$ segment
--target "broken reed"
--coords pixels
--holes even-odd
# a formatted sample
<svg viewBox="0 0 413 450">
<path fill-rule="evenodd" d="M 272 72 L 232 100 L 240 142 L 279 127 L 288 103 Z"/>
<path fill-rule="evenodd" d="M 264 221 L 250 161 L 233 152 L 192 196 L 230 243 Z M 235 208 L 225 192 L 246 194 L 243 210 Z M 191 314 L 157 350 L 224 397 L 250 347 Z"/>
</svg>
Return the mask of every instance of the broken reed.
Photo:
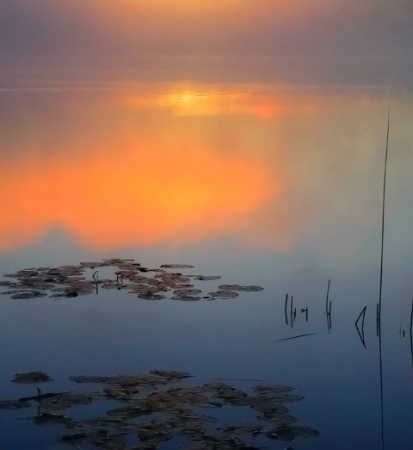
<svg viewBox="0 0 413 450">
<path fill-rule="evenodd" d="M 327 287 L 326 304 L 325 306 L 327 319 L 328 330 L 330 330 L 332 326 L 331 319 L 332 302 L 330 301 L 329 300 L 329 296 L 331 280 L 329 278 Z"/>
<path fill-rule="evenodd" d="M 362 321 L 362 329 L 364 326 L 365 315 L 367 307 L 365 306 L 358 317 L 355 323 L 356 326 L 358 326 L 358 323 L 361 317 L 363 318 Z"/>
<path fill-rule="evenodd" d="M 365 306 L 362 310 L 357 319 L 355 322 L 355 326 L 356 328 L 362 343 L 365 348 L 366 348 L 365 338 L 364 331 L 364 324 L 366 312 L 367 307 Z M 360 328 L 358 324 L 358 323 L 362 317 L 362 319 L 361 330 Z"/>
<path fill-rule="evenodd" d="M 287 292 L 285 299 L 285 310 L 284 308 L 285 314 L 285 321 L 286 325 L 289 325 L 288 318 L 288 314 L 287 310 L 288 306 L 288 298 L 289 296 Z"/>
</svg>

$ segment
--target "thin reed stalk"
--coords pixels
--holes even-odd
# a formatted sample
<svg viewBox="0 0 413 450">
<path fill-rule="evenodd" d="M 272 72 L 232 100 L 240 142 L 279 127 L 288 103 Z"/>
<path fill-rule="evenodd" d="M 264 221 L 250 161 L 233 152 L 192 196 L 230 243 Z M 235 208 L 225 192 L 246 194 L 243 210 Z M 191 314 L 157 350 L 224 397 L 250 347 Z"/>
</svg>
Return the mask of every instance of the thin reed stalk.
<svg viewBox="0 0 413 450">
<path fill-rule="evenodd" d="M 390 106 L 389 104 L 388 111 L 387 131 L 386 144 L 385 156 L 384 165 L 383 188 L 382 205 L 382 222 L 381 245 L 380 273 L 379 299 L 378 310 L 378 331 L 380 334 L 381 328 L 381 322 L 382 300 L 383 271 L 384 242 L 385 222 L 385 214 L 386 192 L 387 171 L 388 149 L 389 138 L 390 120 Z"/>
</svg>

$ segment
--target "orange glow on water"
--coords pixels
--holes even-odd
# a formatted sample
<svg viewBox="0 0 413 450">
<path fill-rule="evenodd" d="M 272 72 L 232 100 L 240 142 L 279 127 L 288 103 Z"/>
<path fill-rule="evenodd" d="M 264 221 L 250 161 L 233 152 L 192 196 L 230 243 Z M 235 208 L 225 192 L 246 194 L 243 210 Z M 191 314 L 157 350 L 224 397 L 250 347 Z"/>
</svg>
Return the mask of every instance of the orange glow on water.
<svg viewBox="0 0 413 450">
<path fill-rule="evenodd" d="M 348 174 L 359 173 L 370 160 L 374 146 L 365 124 L 368 117 L 374 123 L 373 106 L 350 93 L 291 91 L 266 86 L 202 84 L 187 82 L 176 83 L 170 82 L 124 86 L 103 92 L 71 92 L 21 94 L 19 106 L 1 145 L 3 159 L 0 168 L 0 203 L 4 209 L 0 219 L 0 253 L 42 240 L 51 229 L 66 230 L 83 246 L 103 251 L 127 246 L 180 245 L 197 242 L 207 242 L 225 237 L 244 246 L 285 252 L 295 247 L 323 213 L 328 215 L 339 206 L 338 196 L 355 187 L 347 181 Z M 363 136 L 365 145 L 356 156 L 342 160 L 337 155 L 347 154 L 354 136 L 352 110 L 356 101 L 364 108 L 363 119 L 357 122 L 359 136 Z M 45 107 L 39 111 L 39 95 Z M 366 208 L 357 215 L 364 218 Z"/>
<path fill-rule="evenodd" d="M 147 108 L 150 109 L 156 109 L 161 108 L 168 111 L 177 116 L 212 116 L 235 115 L 248 115 L 260 118 L 270 118 L 275 117 L 286 111 L 287 106 L 285 100 L 267 92 L 232 92 L 217 88 L 208 90 L 203 87 L 195 85 L 191 86 L 180 85 L 179 84 L 166 87 L 166 93 L 144 97 L 140 96 L 130 96 L 126 97 L 124 103 L 127 107 L 138 110 Z"/>
<path fill-rule="evenodd" d="M 99 249 L 104 249 L 130 245 L 149 245 L 164 242 L 172 244 L 195 241 L 237 227 L 237 220 L 258 206 L 277 189 L 263 167 L 256 162 L 234 158 L 226 158 L 207 150 L 199 150 L 189 153 L 175 149 L 162 150 L 153 148 L 149 143 L 139 142 L 113 156 L 96 148 L 84 161 L 66 161 L 62 159 L 42 160 L 27 160 L 18 167 L 11 166 L 3 172 L 0 196 L 3 205 L 9 205 L 9 212 L 0 218 L 0 248 L 4 250 L 21 245 L 47 232 L 51 227 L 58 226 L 74 234 L 83 245 Z"/>
</svg>

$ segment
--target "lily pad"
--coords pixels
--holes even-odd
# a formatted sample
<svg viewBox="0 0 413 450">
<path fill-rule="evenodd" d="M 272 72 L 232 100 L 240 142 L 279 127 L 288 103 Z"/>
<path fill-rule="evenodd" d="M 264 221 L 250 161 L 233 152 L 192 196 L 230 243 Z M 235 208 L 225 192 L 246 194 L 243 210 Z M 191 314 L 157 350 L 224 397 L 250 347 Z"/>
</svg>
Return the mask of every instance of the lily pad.
<svg viewBox="0 0 413 450">
<path fill-rule="evenodd" d="M 154 370 L 149 373 L 133 375 L 99 376 L 84 375 L 71 377 L 68 380 L 78 383 L 93 383 L 102 385 L 99 391 L 75 393 L 71 392 L 47 393 L 15 400 L 0 401 L 0 408 L 5 409 L 28 408 L 31 400 L 35 400 L 39 407 L 38 415 L 26 418 L 41 426 L 58 424 L 68 429 L 59 437 L 62 442 L 92 446 L 105 450 L 132 450 L 126 437 L 131 434 L 137 435 L 139 442 L 138 449 L 155 449 L 164 442 L 178 436 L 185 441 L 180 448 L 229 450 L 253 448 L 243 442 L 244 437 L 250 439 L 258 435 L 263 439 L 272 439 L 288 441 L 301 437 L 317 436 L 318 432 L 299 423 L 296 418 L 290 415 L 283 403 L 304 398 L 293 393 L 290 387 L 274 385 L 260 385 L 253 387 L 252 394 L 225 383 L 213 381 L 200 386 L 188 386 L 182 385 L 184 379 L 192 376 L 187 372 L 172 370 Z M 102 417 L 79 419 L 54 412 L 68 409 L 74 406 L 88 405 L 96 401 L 109 399 L 117 405 L 106 411 Z M 200 414 L 199 408 L 211 407 L 210 412 L 224 406 L 249 409 L 256 413 L 257 421 L 253 423 L 226 423 L 221 410 L 218 417 Z"/>
<path fill-rule="evenodd" d="M 71 428 L 76 426 L 76 421 L 69 417 L 59 414 L 52 413 L 48 412 L 40 412 L 36 416 L 25 418 L 28 419 L 32 419 L 35 424 L 40 425 L 64 425 Z"/>
<path fill-rule="evenodd" d="M 47 267 L 24 269 L 12 274 L 4 275 L 16 281 L 1 281 L 0 285 L 9 289 L 1 294 L 10 295 L 14 299 L 32 299 L 48 295 L 52 298 L 76 298 L 94 293 L 99 295 L 99 288 L 116 290 L 120 291 L 126 289 L 131 293 L 137 294 L 141 298 L 147 300 L 160 300 L 166 297 L 168 292 L 173 292 L 172 300 L 197 301 L 203 298 L 208 300 L 233 298 L 237 295 L 237 291 L 257 291 L 263 289 L 253 285 L 249 286 L 233 285 L 229 284 L 221 285 L 217 291 L 207 295 L 191 284 L 191 280 L 203 281 L 208 280 L 217 280 L 222 277 L 215 275 L 191 275 L 185 276 L 181 273 L 172 271 L 169 269 L 188 269 L 194 266 L 186 264 L 164 264 L 157 269 L 149 269 L 131 259 L 112 258 L 100 261 L 82 262 L 77 265 L 69 265 L 51 268 Z M 113 268 L 113 275 L 99 280 L 97 267 Z M 89 270 L 95 270 L 91 281 Z"/>
<path fill-rule="evenodd" d="M 272 386 L 258 385 L 253 388 L 254 392 L 258 394 L 276 394 L 288 392 L 292 391 L 295 389 L 293 387 L 277 385 Z"/>
<path fill-rule="evenodd" d="M 43 297 L 47 296 L 47 294 L 43 292 L 35 291 L 30 291 L 28 292 L 23 292 L 11 295 L 11 298 L 14 299 L 30 299 Z"/>
<path fill-rule="evenodd" d="M 264 289 L 262 287 L 253 285 L 245 286 L 235 284 L 233 285 L 223 285 L 219 286 L 219 289 L 224 290 L 236 291 L 253 292 L 260 291 Z"/>
<path fill-rule="evenodd" d="M 196 296 L 196 295 L 201 293 L 202 291 L 198 289 L 179 289 L 174 291 L 174 295 L 175 297 L 179 297 Z"/>
<path fill-rule="evenodd" d="M 194 276 L 193 275 L 194 279 L 202 281 L 209 281 L 218 280 L 222 278 L 221 276 L 213 276 L 197 275 L 198 276 Z"/>
<path fill-rule="evenodd" d="M 163 264 L 159 267 L 164 268 L 180 269 L 192 268 L 195 266 L 184 264 Z"/>
<path fill-rule="evenodd" d="M 165 296 L 163 295 L 151 293 L 149 292 L 150 293 L 143 294 L 139 294 L 138 297 L 139 298 L 146 300 L 161 300 L 165 298 Z"/>
<path fill-rule="evenodd" d="M 223 432 L 236 435 L 241 434 L 248 434 L 255 435 L 259 433 L 264 427 L 264 424 L 254 423 L 239 423 L 237 424 L 231 424 L 225 425 L 219 428 Z"/>
<path fill-rule="evenodd" d="M 51 377 L 44 372 L 40 371 L 32 371 L 34 372 L 17 373 L 14 377 L 12 381 L 12 382 L 17 383 L 25 384 L 42 383 L 46 382 L 51 381 Z"/>
<path fill-rule="evenodd" d="M 82 440 L 88 437 L 88 435 L 86 432 L 80 431 L 76 432 L 75 430 L 75 432 L 67 433 L 60 436 L 60 440 L 64 442 L 70 442 Z"/>
<path fill-rule="evenodd" d="M 173 380 L 177 380 L 192 377 L 191 373 L 173 370 L 152 370 L 150 373 L 159 377 L 165 379 L 169 381 Z"/>
<path fill-rule="evenodd" d="M 163 422 L 155 422 L 157 423 L 152 423 L 142 426 L 137 429 L 137 433 L 138 437 L 141 441 L 145 442 L 149 441 L 154 444 L 160 443 L 168 440 L 172 438 L 174 434 L 169 431 L 168 423 Z"/>
<path fill-rule="evenodd" d="M 8 410 L 16 410 L 30 407 L 31 406 L 29 402 L 22 401 L 16 400 L 0 400 L 0 411 L 1 409 Z"/>
<path fill-rule="evenodd" d="M 310 437 L 315 437 L 319 435 L 318 431 L 309 427 L 296 423 L 297 424 L 287 423 L 282 423 L 265 434 L 271 439 L 275 439 L 288 442 L 294 441 L 296 438 L 301 437 L 305 438 Z"/>
<path fill-rule="evenodd" d="M 181 296 L 176 296 L 172 297 L 173 300 L 188 301 L 197 301 L 201 300 L 201 297 L 197 296 L 187 295 L 179 295 Z"/>
<path fill-rule="evenodd" d="M 43 409 L 50 410 L 64 410 L 77 405 L 87 405 L 91 403 L 95 399 L 95 395 L 90 393 L 84 393 L 74 394 L 68 393 L 62 395 L 52 396 L 41 400 L 41 405 Z"/>
<path fill-rule="evenodd" d="M 110 381 L 110 377 L 104 376 L 90 376 L 83 375 L 79 376 L 73 376 L 69 377 L 69 381 L 75 382 L 78 383 L 106 383 L 109 379 Z"/>
</svg>

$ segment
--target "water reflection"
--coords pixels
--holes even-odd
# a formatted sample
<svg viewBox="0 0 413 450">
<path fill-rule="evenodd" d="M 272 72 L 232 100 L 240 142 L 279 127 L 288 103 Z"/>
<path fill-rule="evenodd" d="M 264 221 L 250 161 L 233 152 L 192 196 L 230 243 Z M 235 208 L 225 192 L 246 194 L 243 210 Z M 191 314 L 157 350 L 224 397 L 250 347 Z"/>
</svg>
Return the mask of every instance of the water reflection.
<svg viewBox="0 0 413 450">
<path fill-rule="evenodd" d="M 283 95 L 276 95 L 268 88 L 263 90 L 263 86 L 237 86 L 224 89 L 219 87 L 187 84 L 179 84 L 163 87 L 167 91 L 145 96 L 139 95 L 125 97 L 124 101 L 126 106 L 136 110 L 151 109 L 164 109 L 177 116 L 214 116 L 237 115 L 247 115 L 262 119 L 269 119 L 286 113 L 289 105 Z"/>
<path fill-rule="evenodd" d="M 364 324 L 367 307 L 364 307 L 360 314 L 355 322 L 355 326 L 357 330 L 359 337 L 364 347 L 366 348 L 365 338 L 364 331 Z M 361 323 L 359 325 L 359 323 L 361 319 Z"/>
<path fill-rule="evenodd" d="M 57 227 L 70 232 L 83 246 L 102 250 L 134 245 L 147 246 L 162 243 L 177 245 L 230 235 L 241 246 L 279 251 L 290 250 L 303 243 L 323 255 L 338 260 L 363 260 L 375 247 L 362 238 L 377 218 L 377 179 L 369 174 L 379 173 L 382 149 L 383 106 L 387 103 L 387 94 L 371 92 L 290 90 L 274 86 L 200 85 L 186 83 L 119 86 L 105 91 L 2 92 L 3 106 L 0 116 L 5 126 L 1 136 L 1 149 L 4 159 L 1 170 L 0 200 L 10 211 L 0 219 L 0 249 L 9 251 L 40 239 L 50 230 Z M 397 171 L 400 182 L 389 196 L 394 198 L 398 214 L 403 210 L 406 193 L 400 186 L 407 181 L 409 155 L 393 155 L 393 172 Z M 410 142 L 413 136 L 396 120 L 410 108 L 401 102 L 395 112 L 395 134 Z M 397 219 L 402 232 L 404 222 Z"/>
<path fill-rule="evenodd" d="M 117 154 L 100 153 L 100 149 L 89 151 L 83 161 L 76 161 L 51 157 L 46 159 L 29 157 L 17 164 L 12 162 L 3 170 L 1 196 L 7 204 L 13 205 L 11 213 L 3 217 L 0 229 L 0 242 L 3 249 L 12 248 L 21 245 L 46 232 L 50 228 L 57 225 L 69 230 L 86 246 L 110 248 L 128 245 L 148 245 L 164 240 L 177 241 L 182 240 L 189 241 L 198 239 L 236 227 L 243 215 L 250 213 L 274 192 L 276 187 L 265 168 L 260 163 L 233 157 L 225 158 L 212 151 L 197 149 L 188 154 L 177 147 L 163 151 L 152 144 L 137 140 L 128 146 L 119 145 L 121 150 L 113 150 Z"/>
<path fill-rule="evenodd" d="M 411 203 L 412 131 L 406 121 L 412 110 L 411 93 L 359 90 L 293 90 L 272 86 L 166 84 L 114 86 L 99 91 L 89 86 L 87 91 L 63 86 L 56 90 L 1 92 L 0 121 L 1 175 L 0 200 L 4 210 L 0 217 L 0 244 L 3 273 L 29 266 L 72 264 L 90 257 L 89 248 L 97 249 L 95 258 L 119 256 L 143 261 L 150 253 L 148 267 L 160 267 L 153 262 L 192 262 L 205 274 L 219 273 L 239 284 L 255 283 L 266 288 L 256 299 L 239 297 L 236 301 L 163 302 L 141 301 L 123 291 L 126 279 L 113 277 L 105 290 L 89 272 L 90 296 L 22 299 L 3 297 L 2 336 L 14 345 L 3 350 L 1 376 L 8 381 L 10 373 L 40 368 L 53 372 L 59 369 L 63 377 L 70 373 L 134 373 L 159 367 L 177 367 L 212 378 L 218 376 L 254 378 L 302 386 L 311 398 L 302 419 L 323 430 L 317 442 L 320 449 L 361 446 L 379 448 L 379 398 L 377 345 L 373 345 L 379 257 L 382 168 L 389 97 L 394 111 L 390 141 L 388 209 L 384 271 L 383 332 L 384 393 L 387 418 L 389 439 L 403 447 L 412 436 L 407 409 L 411 409 L 410 350 L 394 351 L 399 325 L 407 316 L 405 301 L 411 298 Z M 54 248 L 48 238 L 32 251 L 28 246 L 53 229 L 72 235 L 80 245 L 66 256 L 67 242 L 60 238 Z M 365 322 L 365 349 L 353 324 L 366 304 L 368 309 Z M 326 283 L 331 278 L 333 290 L 326 300 Z M 286 339 L 283 343 L 265 346 L 268 341 Z M 106 278 L 100 269 L 98 280 Z"/>
</svg>

